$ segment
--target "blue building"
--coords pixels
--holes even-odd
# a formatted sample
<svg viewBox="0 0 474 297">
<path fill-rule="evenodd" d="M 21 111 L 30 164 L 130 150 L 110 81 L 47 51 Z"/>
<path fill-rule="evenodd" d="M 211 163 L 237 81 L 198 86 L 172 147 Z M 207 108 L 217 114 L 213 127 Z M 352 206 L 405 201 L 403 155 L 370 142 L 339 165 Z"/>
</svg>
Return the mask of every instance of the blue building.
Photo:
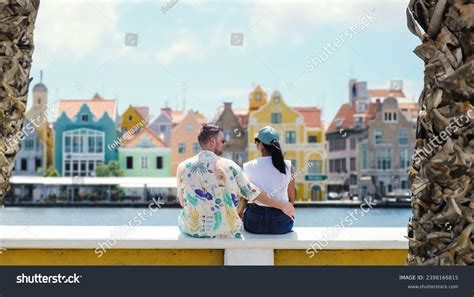
<svg viewBox="0 0 474 297">
<path fill-rule="evenodd" d="M 61 176 L 94 176 L 97 166 L 102 163 L 107 164 L 110 162 L 118 159 L 117 150 L 110 148 L 118 136 L 118 131 L 115 121 L 117 113 L 117 108 L 116 101 L 104 99 L 97 94 L 90 100 L 60 100 L 58 114 L 59 116 L 55 124 L 55 166 Z"/>
</svg>

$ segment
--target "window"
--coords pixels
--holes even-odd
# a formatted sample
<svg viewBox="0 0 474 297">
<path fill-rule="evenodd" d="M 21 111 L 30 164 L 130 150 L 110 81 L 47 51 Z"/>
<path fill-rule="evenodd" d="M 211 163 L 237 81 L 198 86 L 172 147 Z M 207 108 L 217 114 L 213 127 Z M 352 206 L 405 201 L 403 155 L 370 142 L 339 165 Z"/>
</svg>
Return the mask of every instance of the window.
<svg viewBox="0 0 474 297">
<path fill-rule="evenodd" d="M 358 126 L 362 126 L 363 124 L 363 117 L 361 116 L 356 116 L 355 119 L 355 125 Z"/>
<path fill-rule="evenodd" d="M 368 154 L 367 150 L 364 149 L 362 152 L 362 169 L 368 169 Z"/>
<path fill-rule="evenodd" d="M 231 130 L 224 129 L 226 130 L 223 131 L 224 137 L 224 139 L 227 144 L 230 144 L 231 142 L 232 133 Z"/>
<path fill-rule="evenodd" d="M 193 143 L 193 153 L 199 153 L 201 149 L 200 150 L 200 146 L 199 143 Z"/>
<path fill-rule="evenodd" d="M 192 131 L 193 129 L 193 124 L 189 123 L 186 125 L 186 130 L 188 131 Z"/>
<path fill-rule="evenodd" d="M 25 143 L 24 148 L 29 151 L 34 150 L 34 139 L 27 139 L 23 142 Z"/>
<path fill-rule="evenodd" d="M 408 151 L 409 150 L 400 150 L 399 153 L 399 168 L 402 169 L 407 169 L 410 165 L 410 157 Z"/>
<path fill-rule="evenodd" d="M 308 163 L 308 174 L 320 174 L 321 172 L 321 161 L 317 160 L 310 160 Z"/>
<path fill-rule="evenodd" d="M 255 97 L 256 101 L 260 101 L 261 99 L 261 94 L 259 93 L 257 93 Z"/>
<path fill-rule="evenodd" d="M 21 158 L 20 170 L 22 171 L 26 171 L 28 170 L 27 165 L 27 159 L 25 158 Z"/>
<path fill-rule="evenodd" d="M 166 125 L 160 125 L 160 131 L 161 133 L 165 133 L 166 131 Z"/>
<path fill-rule="evenodd" d="M 37 170 L 42 167 L 42 159 L 40 158 L 35 158 L 35 171 L 39 171 Z"/>
<path fill-rule="evenodd" d="M 336 127 L 341 127 L 343 123 L 344 122 L 340 119 L 336 119 L 338 120 L 335 120 Z"/>
<path fill-rule="evenodd" d="M 397 112 L 384 112 L 384 122 L 397 122 Z"/>
<path fill-rule="evenodd" d="M 133 116 L 131 115 L 129 115 L 128 118 L 129 121 L 132 121 L 133 120 Z"/>
<path fill-rule="evenodd" d="M 126 169 L 133 169 L 133 157 L 131 156 L 127 156 L 126 159 Z"/>
<path fill-rule="evenodd" d="M 148 157 L 146 156 L 142 156 L 141 159 L 141 169 L 148 169 Z"/>
<path fill-rule="evenodd" d="M 156 158 L 156 169 L 163 169 L 163 157 L 159 156 L 157 157 Z"/>
<path fill-rule="evenodd" d="M 317 143 L 317 136 L 315 135 L 312 135 L 308 136 L 308 143 Z"/>
<path fill-rule="evenodd" d="M 356 140 L 355 138 L 351 138 L 350 141 L 350 148 L 351 150 L 355 150 L 356 148 Z"/>
<path fill-rule="evenodd" d="M 400 128 L 398 131 L 398 140 L 400 145 L 407 145 L 408 143 L 408 133 L 406 128 Z"/>
<path fill-rule="evenodd" d="M 292 144 L 296 143 L 296 132 L 294 131 L 287 131 L 285 134 L 285 142 L 288 144 Z"/>
<path fill-rule="evenodd" d="M 340 158 L 342 159 L 335 159 L 329 160 L 329 172 L 332 173 L 343 173 L 347 171 L 346 168 L 346 159 L 344 158 Z"/>
<path fill-rule="evenodd" d="M 179 154 L 185 154 L 186 152 L 186 147 L 185 143 L 179 143 L 178 146 L 178 150 Z"/>
<path fill-rule="evenodd" d="M 81 117 L 81 121 L 84 122 L 88 122 L 88 114 L 82 114 Z"/>
<path fill-rule="evenodd" d="M 357 185 L 357 175 L 350 175 L 350 184 L 353 185 Z"/>
<path fill-rule="evenodd" d="M 271 123 L 274 124 L 280 124 L 281 122 L 281 113 L 272 113 L 271 116 Z"/>
<path fill-rule="evenodd" d="M 341 151 L 346 149 L 346 139 L 341 137 L 342 138 L 338 138 L 330 139 L 329 142 L 329 151 Z"/>
<path fill-rule="evenodd" d="M 357 106 L 357 112 L 363 112 L 367 110 L 367 104 L 365 103 L 358 103 Z"/>
<path fill-rule="evenodd" d="M 382 131 L 381 129 L 375 129 L 374 133 L 375 143 L 376 144 L 381 144 L 383 142 L 383 138 Z"/>
<path fill-rule="evenodd" d="M 391 164 L 392 162 L 392 158 L 391 149 L 386 149 L 382 150 L 377 150 L 376 153 L 376 157 L 377 169 L 380 170 L 391 170 L 392 166 Z"/>
<path fill-rule="evenodd" d="M 351 157 L 350 160 L 350 171 L 356 171 L 356 159 L 353 157 Z"/>
</svg>

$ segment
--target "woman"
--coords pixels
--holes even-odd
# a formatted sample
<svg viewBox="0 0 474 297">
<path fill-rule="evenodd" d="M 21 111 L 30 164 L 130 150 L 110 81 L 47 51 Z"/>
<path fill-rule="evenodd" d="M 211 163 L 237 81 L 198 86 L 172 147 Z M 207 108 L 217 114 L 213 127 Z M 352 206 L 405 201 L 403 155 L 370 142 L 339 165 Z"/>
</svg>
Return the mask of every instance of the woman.
<svg viewBox="0 0 474 297">
<path fill-rule="evenodd" d="M 290 160 L 285 160 L 279 143 L 279 134 L 274 128 L 267 126 L 260 130 L 255 141 L 258 150 L 262 156 L 243 165 L 245 174 L 251 183 L 268 193 L 270 198 L 285 201 L 289 201 L 294 205 L 295 197 L 295 188 L 292 176 L 293 171 Z M 253 233 L 264 234 L 284 234 L 290 232 L 293 226 L 293 219 L 283 213 L 281 210 L 257 202 L 254 204 L 248 204 L 243 216 L 244 227 L 246 231 Z"/>
</svg>

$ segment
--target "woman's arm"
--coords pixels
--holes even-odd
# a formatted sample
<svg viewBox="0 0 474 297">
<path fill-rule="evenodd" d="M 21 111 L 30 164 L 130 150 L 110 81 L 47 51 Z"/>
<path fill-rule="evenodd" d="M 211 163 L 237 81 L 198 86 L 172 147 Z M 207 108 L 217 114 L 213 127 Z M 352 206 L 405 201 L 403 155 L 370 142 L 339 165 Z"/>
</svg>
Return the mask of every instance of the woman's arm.
<svg viewBox="0 0 474 297">
<path fill-rule="evenodd" d="M 293 175 L 294 177 L 294 170 L 292 166 L 291 168 L 291 178 L 290 182 L 288 186 L 288 194 L 289 200 L 292 205 L 294 205 L 295 201 L 295 185 Z"/>
</svg>

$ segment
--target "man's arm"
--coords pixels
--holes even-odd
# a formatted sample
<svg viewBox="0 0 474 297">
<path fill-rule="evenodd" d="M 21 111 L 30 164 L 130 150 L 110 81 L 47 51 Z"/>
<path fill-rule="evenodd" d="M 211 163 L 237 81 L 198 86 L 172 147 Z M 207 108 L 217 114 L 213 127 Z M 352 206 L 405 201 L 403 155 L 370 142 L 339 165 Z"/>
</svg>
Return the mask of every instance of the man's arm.
<svg viewBox="0 0 474 297">
<path fill-rule="evenodd" d="M 180 164 L 177 169 L 177 176 L 176 174 L 177 182 L 177 193 L 179 201 L 181 207 L 184 207 L 184 202 L 185 204 L 184 197 L 184 186 L 182 183 L 182 170 L 183 170 L 182 166 L 179 166 L 182 164 Z"/>
<path fill-rule="evenodd" d="M 294 220 L 295 216 L 295 209 L 293 205 L 289 202 L 276 200 L 275 199 L 271 199 L 266 192 L 262 191 L 256 198 L 258 201 L 271 207 L 280 209 L 283 212 L 287 215 Z"/>
</svg>

